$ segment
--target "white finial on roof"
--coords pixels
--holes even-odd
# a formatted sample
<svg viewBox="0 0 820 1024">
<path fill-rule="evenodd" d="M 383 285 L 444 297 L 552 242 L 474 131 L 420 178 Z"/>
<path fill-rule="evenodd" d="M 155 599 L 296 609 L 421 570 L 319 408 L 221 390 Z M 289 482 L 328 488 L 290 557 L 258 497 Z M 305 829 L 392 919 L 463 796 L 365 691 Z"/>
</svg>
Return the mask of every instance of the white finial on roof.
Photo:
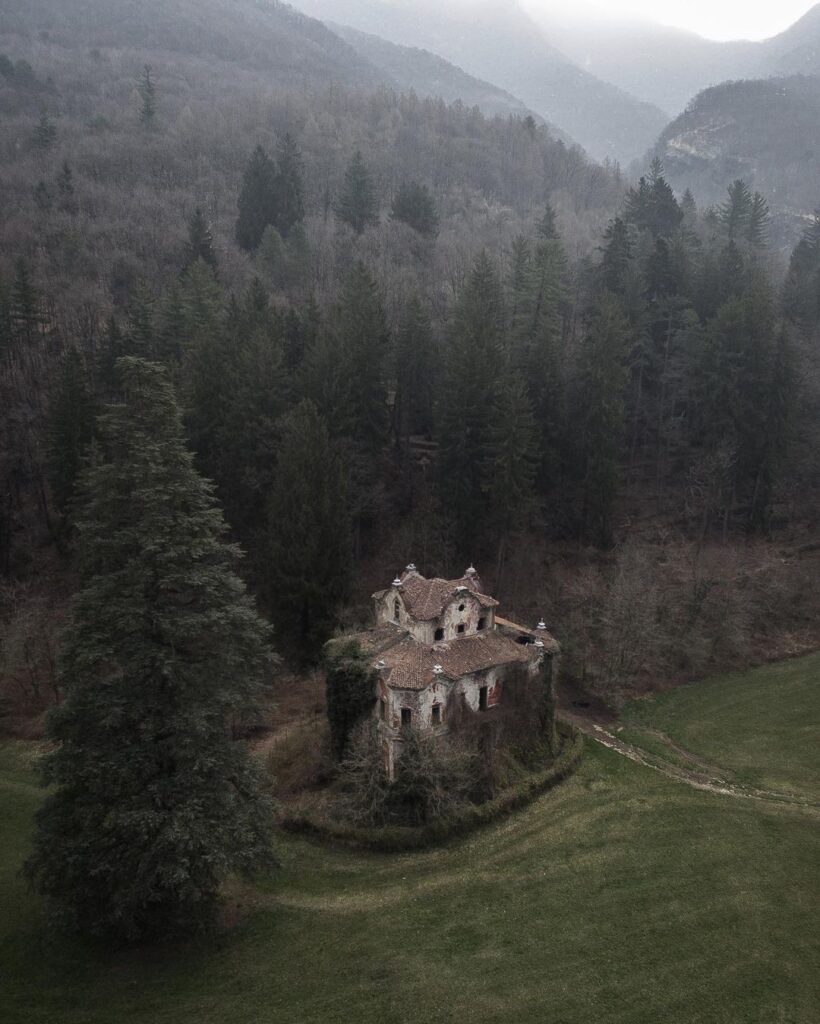
<svg viewBox="0 0 820 1024">
<path fill-rule="evenodd" d="M 542 631 L 546 631 L 547 627 L 543 618 L 539 620 L 535 630 Z"/>
<path fill-rule="evenodd" d="M 397 587 L 401 586 L 402 582 L 401 578 L 397 576 L 393 579 L 392 585 L 393 587 Z"/>
<path fill-rule="evenodd" d="M 433 674 L 437 676 L 443 674 L 443 667 L 439 664 L 435 664 L 433 667 Z"/>
<path fill-rule="evenodd" d="M 406 568 L 406 572 L 410 573 L 413 572 L 417 572 L 417 568 L 415 564 L 411 562 Z"/>
<path fill-rule="evenodd" d="M 477 575 L 477 571 L 472 563 L 465 572 L 465 577 L 471 577 Z"/>
<path fill-rule="evenodd" d="M 543 649 L 545 646 L 543 641 L 539 639 L 535 641 L 534 645 L 536 648 Z"/>
<path fill-rule="evenodd" d="M 382 670 L 387 667 L 386 666 L 386 662 L 382 659 L 380 659 L 376 664 L 376 669 L 378 670 Z"/>
</svg>

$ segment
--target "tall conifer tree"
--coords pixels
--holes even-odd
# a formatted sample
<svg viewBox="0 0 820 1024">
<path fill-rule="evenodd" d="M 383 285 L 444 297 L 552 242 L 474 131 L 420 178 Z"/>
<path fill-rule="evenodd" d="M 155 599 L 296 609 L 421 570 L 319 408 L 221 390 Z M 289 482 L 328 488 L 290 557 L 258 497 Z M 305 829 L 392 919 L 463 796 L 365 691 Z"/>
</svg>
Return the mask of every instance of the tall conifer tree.
<svg viewBox="0 0 820 1024">
<path fill-rule="evenodd" d="M 99 419 L 100 449 L 80 481 L 77 520 L 82 584 L 62 647 L 60 686 L 65 699 L 49 718 L 48 735 L 54 748 L 44 761 L 44 780 L 53 787 L 38 816 L 34 850 L 26 869 L 33 884 L 61 910 L 68 923 L 88 933 L 129 940 L 190 930 L 213 921 L 221 883 L 233 871 L 248 872 L 271 864 L 271 810 L 257 769 L 243 744 L 232 739 L 231 724 L 253 714 L 263 696 L 271 659 L 268 627 L 260 620 L 234 569 L 239 552 L 221 540 L 225 528 L 208 483 L 198 476 L 185 446 L 179 412 L 163 369 L 131 356 L 118 362 L 123 398 Z"/>
</svg>

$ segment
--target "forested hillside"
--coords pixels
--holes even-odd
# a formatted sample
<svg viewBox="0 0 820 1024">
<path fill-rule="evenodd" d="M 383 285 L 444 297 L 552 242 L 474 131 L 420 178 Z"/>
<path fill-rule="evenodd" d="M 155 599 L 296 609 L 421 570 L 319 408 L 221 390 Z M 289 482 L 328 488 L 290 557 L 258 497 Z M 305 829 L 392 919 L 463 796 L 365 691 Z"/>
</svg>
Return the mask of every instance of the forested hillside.
<svg viewBox="0 0 820 1024">
<path fill-rule="evenodd" d="M 461 102 L 467 106 L 476 106 L 489 116 L 533 116 L 537 122 L 542 123 L 543 118 L 531 111 L 517 98 L 488 82 L 477 79 L 435 54 L 425 50 L 397 45 L 379 37 L 347 27 L 330 23 L 333 30 L 374 66 L 381 68 L 387 77 L 403 91 L 413 90 L 421 96 L 441 97 L 446 103 Z M 559 128 L 550 123 L 550 133 L 571 145 L 572 140 Z"/>
<path fill-rule="evenodd" d="M 486 119 L 475 109 L 327 80 L 323 60 L 292 89 L 264 64 L 263 22 L 334 49 L 325 29 L 282 9 L 159 2 L 128 7 L 127 34 L 103 2 L 38 3 L 3 18 L 0 48 L 0 170 L 4 199 L 0 216 L 0 523 L 2 711 L 19 722 L 55 699 L 54 643 L 75 573 L 74 484 L 93 443 L 106 445 L 97 416 L 121 398 L 120 356 L 159 362 L 172 383 L 198 469 L 214 481 L 231 535 L 247 550 L 243 573 L 275 628 L 275 645 L 293 667 L 314 664 L 321 643 L 337 626 L 358 621 L 369 593 L 412 559 L 432 573 L 452 574 L 474 560 L 517 615 L 545 614 L 566 645 L 567 672 L 609 697 L 654 673 L 685 674 L 746 659 L 811 635 L 813 610 L 799 600 L 812 564 L 771 545 L 813 544 L 818 402 L 813 360 L 820 318 L 815 300 L 820 239 L 813 220 L 795 254 L 785 291 L 771 269 L 767 199 L 738 181 L 719 210 L 705 210 L 691 194 L 676 199 L 660 164 L 632 188 L 527 118 Z M 246 11 L 253 33 L 234 37 L 225 11 Z"/>
<path fill-rule="evenodd" d="M 671 182 L 677 190 L 692 189 L 704 203 L 720 202 L 732 181 L 740 177 L 767 196 L 775 214 L 773 241 L 780 245 L 792 244 L 820 200 L 820 76 L 795 76 L 781 79 L 728 82 L 700 93 L 683 113 L 663 132 L 654 153 L 664 161 Z"/>
<path fill-rule="evenodd" d="M 646 102 L 595 76 L 554 47 L 516 0 L 482 0 L 446 5 L 429 0 L 299 0 L 295 5 L 308 13 L 378 35 L 393 42 L 422 47 L 447 59 L 480 79 L 487 80 L 518 97 L 549 122 L 564 130 L 596 159 L 618 161 L 624 166 L 641 157 L 656 139 L 669 117 L 652 102 Z"/>
</svg>

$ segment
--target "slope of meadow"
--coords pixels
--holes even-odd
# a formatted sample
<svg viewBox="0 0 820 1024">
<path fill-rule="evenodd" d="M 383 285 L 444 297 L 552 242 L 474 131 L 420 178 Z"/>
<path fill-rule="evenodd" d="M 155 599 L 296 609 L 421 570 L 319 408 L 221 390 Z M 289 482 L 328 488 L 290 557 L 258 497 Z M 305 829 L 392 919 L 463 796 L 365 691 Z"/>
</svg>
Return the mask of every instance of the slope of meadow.
<svg viewBox="0 0 820 1024">
<path fill-rule="evenodd" d="M 604 1019 L 611 1024 L 753 1024 L 774 1021 L 803 1024 L 817 1021 L 817 918 L 817 811 L 781 803 L 727 798 L 691 789 L 591 744 L 579 774 L 514 817 L 458 845 L 421 854 L 385 857 L 331 851 L 290 839 L 282 844 L 280 876 L 231 895 L 232 932 L 178 948 L 116 952 L 78 944 L 49 930 L 39 904 L 26 896 L 17 872 L 38 797 L 31 778 L 31 749 L 14 743 L 0 748 L 0 973 L 4 980 L 3 1020 L 10 1024 L 108 1024 L 115 1022 L 292 1022 L 301 1024 L 550 1021 L 575 1024 Z M 745 679 L 697 683 L 643 707 L 645 721 L 658 721 L 714 759 L 740 767 L 750 728 L 754 730 L 764 778 L 801 788 L 817 749 L 800 725 L 816 717 L 815 659 L 750 673 Z"/>
</svg>

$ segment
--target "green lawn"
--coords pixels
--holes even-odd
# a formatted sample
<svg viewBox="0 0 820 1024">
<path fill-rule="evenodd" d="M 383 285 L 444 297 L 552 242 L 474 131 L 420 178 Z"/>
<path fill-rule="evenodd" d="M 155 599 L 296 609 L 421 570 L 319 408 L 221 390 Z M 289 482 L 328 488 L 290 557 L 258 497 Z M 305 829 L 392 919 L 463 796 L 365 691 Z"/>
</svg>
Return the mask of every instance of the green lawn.
<svg viewBox="0 0 820 1024">
<path fill-rule="evenodd" d="M 716 677 L 628 704 L 620 717 L 629 725 L 646 726 L 663 731 L 684 748 L 706 761 L 729 769 L 740 780 L 763 788 L 795 793 L 820 802 L 820 655 L 812 656 L 765 667 L 747 673 Z M 647 749 L 655 749 L 650 741 Z"/>
<path fill-rule="evenodd" d="M 280 876 L 242 895 L 251 908 L 231 934 L 186 946 L 117 953 L 83 945 L 48 931 L 38 902 L 27 896 L 17 875 L 36 801 L 24 746 L 0 747 L 0 1016 L 4 1024 L 392 1024 L 496 1022 L 506 1024 L 816 1024 L 820 1017 L 817 866 L 820 859 L 820 815 L 811 809 L 723 797 L 695 791 L 589 743 L 584 763 L 574 778 L 506 821 L 442 851 L 390 857 L 330 851 L 292 839 L 282 841 Z M 766 689 L 765 674 L 751 673 L 746 682 L 726 681 L 736 697 L 722 703 L 715 680 L 679 691 L 692 701 L 678 708 L 673 693 L 661 699 L 665 725 L 685 744 L 720 763 L 721 748 L 697 746 L 697 692 L 702 686 L 715 715 L 723 715 L 727 759 L 742 768 L 742 721 L 757 720 L 741 693 L 756 707 Z M 796 664 L 767 669 L 771 693 L 789 698 L 768 702 L 782 711 L 761 716 L 758 746 L 767 752 L 765 778 L 802 788 L 808 784 L 808 754 L 794 755 L 791 722 L 801 729 L 816 705 L 790 706 L 813 692 L 794 681 L 801 672 Z M 780 741 L 788 758 L 780 767 L 774 753 Z"/>
</svg>

